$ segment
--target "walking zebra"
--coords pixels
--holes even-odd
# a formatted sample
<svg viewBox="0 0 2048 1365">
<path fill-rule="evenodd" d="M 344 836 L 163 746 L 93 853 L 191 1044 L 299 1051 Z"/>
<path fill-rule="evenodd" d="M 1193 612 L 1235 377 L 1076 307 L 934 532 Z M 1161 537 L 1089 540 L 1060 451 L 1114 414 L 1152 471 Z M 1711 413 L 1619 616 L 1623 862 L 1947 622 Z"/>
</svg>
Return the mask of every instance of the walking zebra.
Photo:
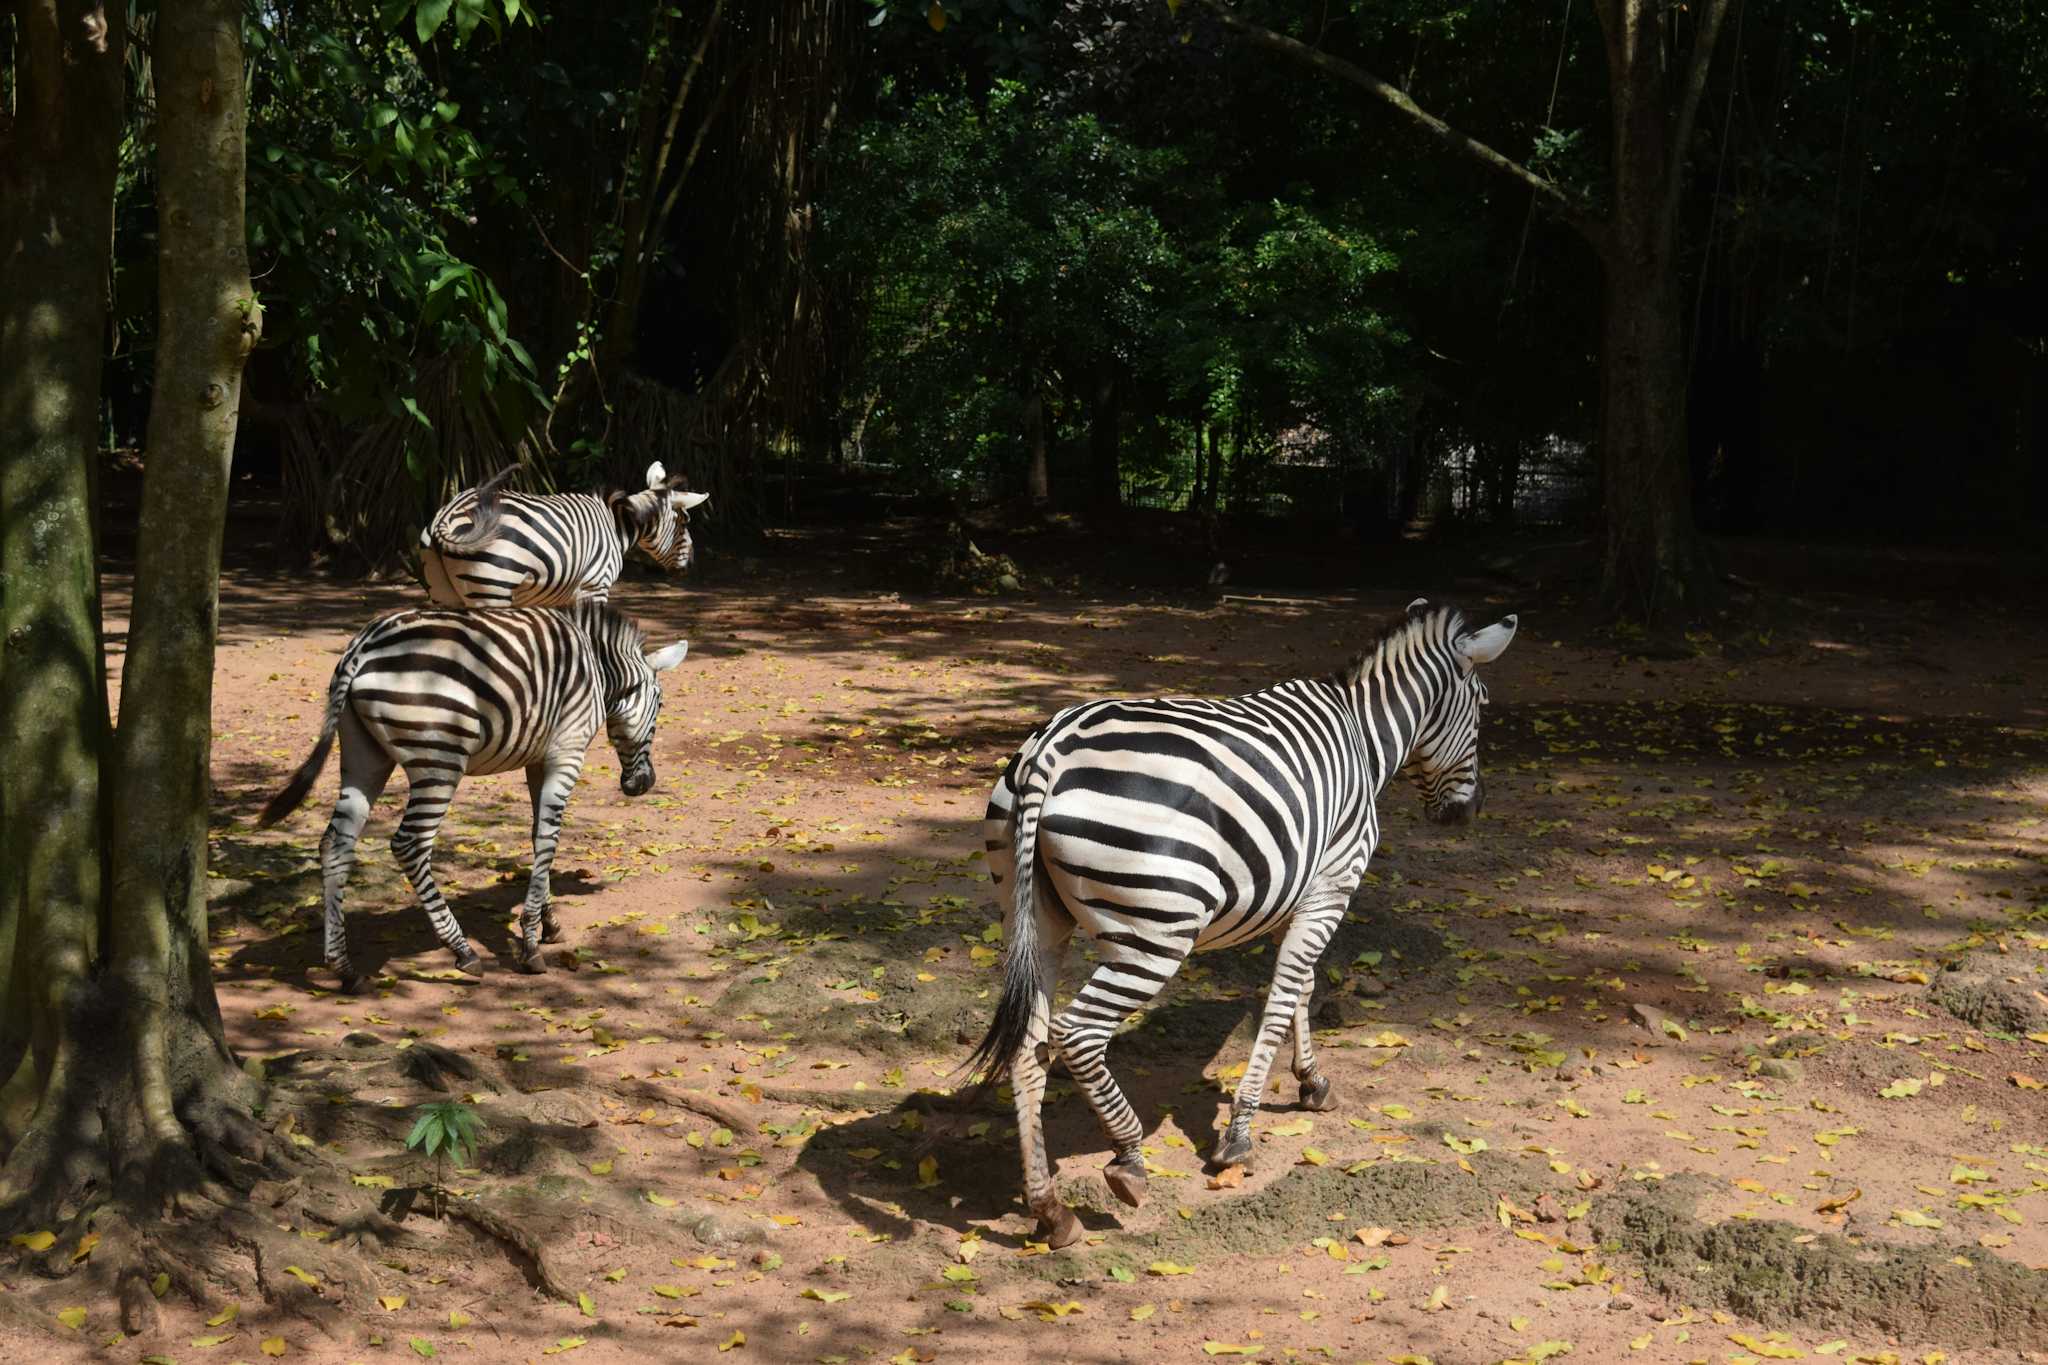
<svg viewBox="0 0 2048 1365">
<path fill-rule="evenodd" d="M 1122 1020 L 1158 996 L 1191 951 L 1219 949 L 1280 932 L 1278 960 L 1252 1051 L 1213 1161 L 1244 1163 L 1276 1047 L 1292 1030 L 1294 1070 L 1306 1108 L 1322 1110 L 1333 1101 L 1312 1049 L 1307 1009 L 1315 967 L 1360 882 L 1379 835 L 1375 796 L 1395 771 L 1414 769 L 1430 819 L 1461 824 L 1479 811 L 1483 797 L 1477 757 L 1478 717 L 1487 694 L 1475 670 L 1498 657 L 1515 636 L 1516 617 L 1469 632 L 1459 611 L 1418 600 L 1347 667 L 1329 679 L 1292 681 L 1236 698 L 1110 700 L 1063 710 L 1024 741 L 993 789 L 986 815 L 986 844 L 993 881 L 1014 880 L 999 1005 L 987 1035 L 970 1061 L 988 1083 L 1007 1070 L 1014 1092 L 1027 1202 L 1056 1248 L 1081 1236 L 1080 1224 L 1055 1194 L 1039 1117 L 1050 1058 L 1058 1055 L 1087 1096 L 1117 1150 L 1104 1179 L 1123 1202 L 1139 1205 L 1147 1180 L 1140 1144 L 1144 1128 L 1104 1063 L 1109 1038 Z M 1102 961 L 1063 1012 L 1050 1009 L 1065 949 L 1077 926 L 1093 940 Z"/>
<path fill-rule="evenodd" d="M 535 974 L 547 969 L 539 944 L 562 936 L 551 907 L 549 879 L 563 815 L 592 738 L 602 726 L 621 760 L 621 787 L 629 797 L 643 794 L 654 784 L 651 743 L 661 700 L 660 672 L 675 667 L 687 654 L 687 642 L 649 651 L 637 625 L 602 602 L 582 602 L 565 611 L 533 608 L 480 611 L 404 609 L 380 617 L 353 638 L 334 671 L 322 731 L 310 756 L 262 812 L 261 825 L 269 827 L 297 808 L 320 773 L 338 730 L 341 738 L 341 789 L 321 843 L 326 961 L 352 995 L 365 985 L 349 959 L 342 901 L 362 826 L 396 765 L 405 767 L 410 792 L 392 845 L 439 938 L 466 974 L 482 975 L 481 964 L 434 881 L 431 865 L 436 834 L 462 776 L 525 769 L 532 806 L 533 859 L 521 928 L 521 970 Z"/>
<path fill-rule="evenodd" d="M 680 490 L 681 475 L 671 480 L 659 462 L 649 465 L 646 489 L 638 493 L 526 495 L 501 491 L 518 466 L 500 471 L 474 490 L 464 490 L 438 512 L 421 535 L 423 573 L 431 600 L 446 607 L 565 606 L 579 600 L 605 601 L 622 570 L 625 554 L 637 544 L 665 569 L 674 572 L 687 568 L 694 554 L 687 514 L 711 495 Z"/>
</svg>

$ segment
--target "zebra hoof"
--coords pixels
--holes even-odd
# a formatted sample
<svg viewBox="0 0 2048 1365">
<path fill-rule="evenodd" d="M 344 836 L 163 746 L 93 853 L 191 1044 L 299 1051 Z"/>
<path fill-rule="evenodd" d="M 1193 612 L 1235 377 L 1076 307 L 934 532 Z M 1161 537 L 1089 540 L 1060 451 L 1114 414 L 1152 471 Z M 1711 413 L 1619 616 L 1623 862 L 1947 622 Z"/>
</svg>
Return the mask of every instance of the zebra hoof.
<svg viewBox="0 0 2048 1365">
<path fill-rule="evenodd" d="M 1149 1182 L 1141 1160 L 1126 1161 L 1114 1160 L 1105 1167 L 1104 1178 L 1112 1193 L 1123 1203 L 1135 1209 L 1141 1207 Z"/>
<path fill-rule="evenodd" d="M 1314 1112 L 1324 1112 L 1335 1106 L 1332 1096 L 1332 1084 L 1326 1076 L 1316 1075 L 1302 1083 L 1300 1100 L 1302 1107 Z"/>
<path fill-rule="evenodd" d="M 521 953 L 516 963 L 516 969 L 523 974 L 534 975 L 545 974 L 549 969 L 547 955 L 537 948 L 531 951 Z"/>
<path fill-rule="evenodd" d="M 1061 1249 L 1079 1241 L 1084 1234 L 1082 1225 L 1071 1209 L 1061 1206 L 1050 1218 L 1041 1216 L 1039 1230 L 1044 1240 L 1051 1249 Z"/>
<path fill-rule="evenodd" d="M 456 964 L 458 970 L 469 976 L 479 978 L 484 974 L 484 968 L 480 957 L 473 949 L 465 953 L 457 953 Z"/>
<path fill-rule="evenodd" d="M 1250 1167 L 1253 1147 L 1249 1132 L 1233 1129 L 1227 1129 L 1219 1141 L 1211 1159 L 1211 1165 L 1220 1168 L 1232 1166 Z"/>
<path fill-rule="evenodd" d="M 543 918 L 541 940 L 545 943 L 554 943 L 559 942 L 566 936 L 558 920 L 550 910 Z"/>
<path fill-rule="evenodd" d="M 368 992 L 370 982 L 367 976 L 355 974 L 347 969 L 338 969 L 340 983 L 339 988 L 342 995 L 359 996 Z"/>
</svg>

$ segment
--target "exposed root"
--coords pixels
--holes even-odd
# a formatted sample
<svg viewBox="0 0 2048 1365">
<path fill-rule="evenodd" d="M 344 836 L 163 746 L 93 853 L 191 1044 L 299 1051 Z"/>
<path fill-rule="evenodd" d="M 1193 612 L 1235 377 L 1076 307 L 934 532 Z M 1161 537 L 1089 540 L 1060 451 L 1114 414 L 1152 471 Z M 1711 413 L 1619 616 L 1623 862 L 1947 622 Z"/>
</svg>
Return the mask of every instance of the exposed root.
<svg viewBox="0 0 2048 1365">
<path fill-rule="evenodd" d="M 700 1091 L 670 1091 L 646 1082 L 638 1082 L 629 1087 L 627 1092 L 640 1099 L 674 1106 L 712 1120 L 736 1133 L 755 1131 L 756 1121 L 726 1106 Z"/>
<path fill-rule="evenodd" d="M 893 1109 L 914 1109 L 927 1113 L 953 1112 L 966 1113 L 971 1108 L 961 1102 L 961 1097 L 922 1091 L 899 1097 L 876 1091 L 834 1090 L 820 1088 L 769 1086 L 760 1086 L 762 1099 L 776 1103 L 841 1112 L 877 1112 Z M 1000 1112 L 1007 1112 L 1006 1104 Z"/>
<path fill-rule="evenodd" d="M 398 1054 L 397 1068 L 405 1077 L 428 1089 L 446 1094 L 454 1089 L 451 1078 L 473 1088 L 481 1087 L 497 1093 L 502 1087 L 485 1079 L 474 1064 L 459 1053 L 417 1039 L 411 1047 Z"/>
<path fill-rule="evenodd" d="M 504 1243 L 515 1252 L 532 1284 L 551 1297 L 568 1304 L 577 1304 L 577 1294 L 555 1272 L 545 1248 L 534 1235 L 493 1211 L 469 1200 L 457 1200 L 446 1204 L 445 1213 Z"/>
<path fill-rule="evenodd" d="M 258 1290 L 267 1304 L 310 1322 L 321 1332 L 339 1337 L 347 1332 L 347 1316 L 322 1291 L 331 1290 L 337 1300 L 353 1297 L 367 1298 L 346 1272 L 337 1267 L 333 1255 L 316 1244 L 289 1238 L 252 1215 L 229 1209 L 218 1222 L 224 1238 L 251 1256 Z M 293 1272 L 293 1266 L 304 1272 L 305 1278 Z"/>
</svg>

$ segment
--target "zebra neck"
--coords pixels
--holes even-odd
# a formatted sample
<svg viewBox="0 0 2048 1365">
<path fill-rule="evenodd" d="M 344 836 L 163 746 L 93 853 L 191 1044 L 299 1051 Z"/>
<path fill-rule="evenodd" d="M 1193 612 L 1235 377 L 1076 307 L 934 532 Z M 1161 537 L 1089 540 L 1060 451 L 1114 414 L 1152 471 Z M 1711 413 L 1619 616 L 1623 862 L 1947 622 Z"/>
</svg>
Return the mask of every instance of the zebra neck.
<svg viewBox="0 0 2048 1365">
<path fill-rule="evenodd" d="M 1383 647 L 1350 683 L 1349 699 L 1360 733 L 1367 769 L 1369 791 L 1376 798 L 1387 782 L 1406 765 L 1425 718 L 1437 702 L 1428 675 L 1422 670 L 1406 668 Z"/>
<path fill-rule="evenodd" d="M 627 651 L 638 647 L 637 634 L 622 617 L 607 605 L 587 601 L 577 603 L 574 609 L 578 622 L 590 642 L 599 674 L 598 683 L 607 702 L 622 693 L 628 681 Z"/>
</svg>

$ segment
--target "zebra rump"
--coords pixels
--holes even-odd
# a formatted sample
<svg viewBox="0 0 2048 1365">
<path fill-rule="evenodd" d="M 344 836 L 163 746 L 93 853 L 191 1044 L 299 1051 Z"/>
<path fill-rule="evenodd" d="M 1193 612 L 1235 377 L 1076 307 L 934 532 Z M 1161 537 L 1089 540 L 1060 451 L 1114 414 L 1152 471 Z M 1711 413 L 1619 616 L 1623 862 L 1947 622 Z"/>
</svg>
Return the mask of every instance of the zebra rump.
<svg viewBox="0 0 2048 1365">
<path fill-rule="evenodd" d="M 636 493 L 527 495 L 504 491 L 518 467 L 503 468 L 475 489 L 461 492 L 438 511 L 421 534 L 421 571 L 431 600 L 445 607 L 567 606 L 582 600 L 604 601 L 622 571 L 626 554 L 636 546 L 670 573 L 686 569 L 695 557 L 687 515 L 710 495 L 683 491 L 681 476 L 670 477 L 658 461 L 648 468 L 646 488 Z"/>
<path fill-rule="evenodd" d="M 1478 758 L 1479 711 L 1488 698 L 1478 670 L 1498 658 L 1515 636 L 1516 617 L 1471 630 L 1458 611 L 1419 600 L 1335 677 L 1297 679 L 1237 697 L 1120 699 L 1086 702 L 1060 712 L 1024 741 L 992 789 L 983 828 L 989 874 L 999 888 L 1011 878 L 1000 991 L 989 1030 L 967 1063 L 988 1084 L 1007 1073 L 1015 1102 L 1026 1199 L 1051 1247 L 1070 1245 L 1084 1230 L 1056 1193 L 1040 1115 L 1050 1060 L 1057 1056 L 1093 1108 L 1116 1153 L 1103 1174 L 1112 1195 L 1135 1208 L 1145 1195 L 1144 1125 L 1106 1066 L 1108 1044 L 1125 1019 L 1157 999 L 1192 954 L 1278 935 L 1273 977 L 1228 1121 L 1210 1160 L 1220 1167 L 1250 1162 L 1252 1130 L 1279 1047 L 1292 1038 L 1288 1062 L 1308 1110 L 1331 1108 L 1333 1085 L 1316 1060 L 1308 1009 L 1318 963 L 1363 877 L 1379 839 L 1378 798 L 1395 773 L 1412 773 L 1431 821 L 1459 825 L 1477 814 L 1484 797 Z M 1053 1011 L 1062 957 L 1077 932 L 1093 941 L 1096 963 L 1064 1009 Z"/>
<path fill-rule="evenodd" d="M 515 963 L 524 972 L 547 969 L 539 944 L 562 935 L 552 910 L 549 879 L 565 811 L 592 739 L 603 729 L 620 760 L 620 787 L 627 796 L 640 796 L 654 785 L 653 738 L 661 703 L 659 674 L 683 660 L 686 643 L 650 650 L 635 623 L 603 602 L 585 601 L 567 609 L 401 610 L 377 618 L 351 641 L 334 670 L 321 730 L 313 751 L 261 813 L 262 825 L 275 824 L 301 805 L 339 737 L 341 778 L 333 814 L 321 842 L 326 961 L 352 993 L 366 980 L 350 963 L 342 905 L 360 833 L 395 769 L 404 766 L 409 793 L 391 845 L 436 933 L 463 971 L 480 975 L 481 964 L 435 881 L 431 865 L 437 833 L 463 777 L 524 769 L 533 809 L 533 858 Z"/>
</svg>

